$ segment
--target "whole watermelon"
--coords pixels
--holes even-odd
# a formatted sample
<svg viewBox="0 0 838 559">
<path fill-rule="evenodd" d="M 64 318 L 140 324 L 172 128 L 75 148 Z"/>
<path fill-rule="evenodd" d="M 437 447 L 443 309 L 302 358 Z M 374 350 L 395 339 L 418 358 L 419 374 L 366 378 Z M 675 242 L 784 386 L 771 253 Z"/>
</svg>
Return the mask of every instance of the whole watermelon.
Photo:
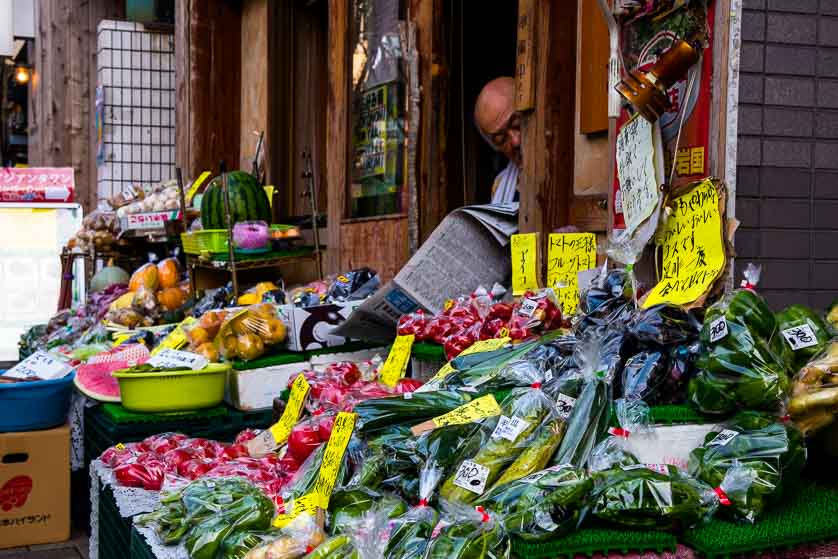
<svg viewBox="0 0 838 559">
<path fill-rule="evenodd" d="M 227 174 L 231 215 L 234 223 L 243 221 L 260 220 L 271 223 L 271 209 L 266 193 L 253 176 L 243 171 L 232 171 Z M 223 229 L 227 227 L 221 177 L 217 176 L 210 183 L 205 190 L 201 201 L 201 221 L 204 229 Z"/>
</svg>

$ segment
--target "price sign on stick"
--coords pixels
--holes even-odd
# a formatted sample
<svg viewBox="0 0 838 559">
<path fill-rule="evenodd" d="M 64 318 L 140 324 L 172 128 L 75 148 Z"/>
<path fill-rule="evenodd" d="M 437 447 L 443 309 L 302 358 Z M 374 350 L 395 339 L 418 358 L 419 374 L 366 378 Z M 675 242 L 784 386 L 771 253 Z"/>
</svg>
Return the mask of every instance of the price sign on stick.
<svg viewBox="0 0 838 559">
<path fill-rule="evenodd" d="M 454 425 L 460 425 L 474 422 L 484 418 L 498 416 L 502 412 L 494 396 L 491 394 L 478 398 L 447 413 L 427 421 L 414 426 L 411 430 L 416 437 L 423 432 L 440 427 Z"/>
<path fill-rule="evenodd" d="M 708 178 L 685 193 L 673 199 L 671 203 L 672 210 L 665 222 L 662 233 L 658 239 L 658 244 L 662 246 L 662 261 L 661 280 L 651 291 L 643 304 L 644 309 L 662 303 L 685 305 L 693 303 L 708 291 L 725 268 L 726 261 L 719 193 L 713 181 Z"/>
<path fill-rule="evenodd" d="M 535 233 L 512 235 L 510 244 L 511 248 L 511 259 L 513 295 L 518 296 L 529 290 L 535 290 L 539 288 L 540 260 L 539 241 L 540 235 Z"/>
<path fill-rule="evenodd" d="M 382 366 L 379 374 L 379 378 L 382 384 L 391 387 L 395 387 L 398 382 L 404 375 L 411 352 L 415 336 L 411 334 L 397 337 L 392 346 L 386 360 Z"/>
<path fill-rule="evenodd" d="M 578 272 L 594 269 L 597 265 L 596 258 L 597 251 L 596 236 L 592 233 L 567 233 L 563 234 L 551 234 L 548 239 L 547 276 L 548 286 L 555 288 L 564 315 L 571 315 L 575 312 L 578 305 L 579 295 Z"/>
<path fill-rule="evenodd" d="M 297 422 L 310 389 L 310 385 L 303 374 L 298 374 L 291 387 L 290 393 L 283 413 L 278 422 L 255 438 L 246 443 L 249 455 L 256 457 L 264 456 L 286 442 L 292 429 Z"/>
</svg>

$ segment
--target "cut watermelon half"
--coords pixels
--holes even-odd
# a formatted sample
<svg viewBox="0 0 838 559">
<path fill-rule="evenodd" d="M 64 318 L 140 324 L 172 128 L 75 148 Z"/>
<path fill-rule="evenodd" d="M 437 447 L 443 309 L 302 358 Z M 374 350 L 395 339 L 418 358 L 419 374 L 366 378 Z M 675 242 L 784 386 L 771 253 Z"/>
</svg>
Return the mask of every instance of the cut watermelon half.
<svg viewBox="0 0 838 559">
<path fill-rule="evenodd" d="M 104 402 L 121 402 L 118 380 L 112 376 L 112 372 L 129 366 L 125 360 L 92 364 L 81 365 L 77 368 L 74 383 L 77 389 L 89 398 Z"/>
</svg>

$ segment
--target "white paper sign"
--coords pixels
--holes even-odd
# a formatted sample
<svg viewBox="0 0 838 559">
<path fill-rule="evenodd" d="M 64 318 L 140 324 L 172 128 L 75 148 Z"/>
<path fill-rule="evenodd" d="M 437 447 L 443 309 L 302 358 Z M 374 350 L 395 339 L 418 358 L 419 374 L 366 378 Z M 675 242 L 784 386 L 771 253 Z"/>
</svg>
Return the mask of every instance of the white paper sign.
<svg viewBox="0 0 838 559">
<path fill-rule="evenodd" d="M 207 366 L 208 362 L 206 358 L 200 355 L 195 353 L 170 349 L 166 349 L 159 352 L 146 362 L 155 367 L 166 368 L 183 367 L 187 367 L 193 370 L 200 370 Z"/>
<path fill-rule="evenodd" d="M 721 316 L 710 322 L 710 337 L 709 335 L 710 342 L 716 342 L 724 338 L 728 335 L 729 331 L 725 316 Z"/>
<path fill-rule="evenodd" d="M 27 379 L 35 377 L 45 380 L 51 380 L 64 377 L 73 370 L 72 366 L 56 358 L 44 351 L 37 351 L 6 372 L 3 376 L 12 378 Z"/>
<path fill-rule="evenodd" d="M 817 345 L 817 338 L 813 330 L 809 324 L 803 324 L 803 325 L 790 328 L 782 331 L 782 333 L 789 345 L 794 351 Z"/>
<path fill-rule="evenodd" d="M 523 315 L 531 318 L 537 307 L 538 301 L 531 298 L 527 298 L 522 301 L 519 309 L 519 313 Z"/>
<path fill-rule="evenodd" d="M 708 444 L 707 446 L 724 446 L 728 444 L 739 432 L 732 430 L 724 429 L 712 440 Z"/>
<path fill-rule="evenodd" d="M 520 436 L 521 432 L 528 427 L 530 423 L 516 416 L 510 418 L 502 415 L 492 435 L 493 439 L 503 438 L 513 442 Z"/>
<path fill-rule="evenodd" d="M 465 460 L 458 469 L 454 482 L 455 485 L 479 495 L 484 492 L 490 469 L 470 460 Z"/>
<path fill-rule="evenodd" d="M 557 397 L 556 405 L 556 409 L 559 416 L 563 419 L 568 419 L 570 416 L 574 406 L 576 402 L 576 399 L 561 393 L 559 393 Z"/>
<path fill-rule="evenodd" d="M 628 234 L 632 234 L 637 227 L 651 215 L 658 203 L 659 193 L 659 183 L 655 168 L 655 146 L 653 125 L 639 115 L 621 127 L 616 142 L 616 161 L 621 197 L 621 205 Z"/>
</svg>

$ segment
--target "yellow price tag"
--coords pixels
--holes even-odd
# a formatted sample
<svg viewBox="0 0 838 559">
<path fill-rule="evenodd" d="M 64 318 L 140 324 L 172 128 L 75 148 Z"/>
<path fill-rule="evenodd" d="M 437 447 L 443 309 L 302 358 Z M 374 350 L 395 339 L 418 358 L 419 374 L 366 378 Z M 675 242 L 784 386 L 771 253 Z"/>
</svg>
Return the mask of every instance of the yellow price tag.
<svg viewBox="0 0 838 559">
<path fill-rule="evenodd" d="M 461 352 L 459 356 L 468 355 L 477 353 L 493 351 L 501 348 L 512 340 L 508 337 L 503 337 L 477 341 L 468 348 Z M 449 360 L 428 382 L 442 380 L 455 370 Z"/>
<path fill-rule="evenodd" d="M 415 336 L 412 334 L 397 337 L 392 346 L 386 360 L 382 366 L 379 375 L 379 381 L 392 389 L 404 375 L 414 342 Z"/>
<path fill-rule="evenodd" d="M 120 452 L 125 450 L 126 448 L 124 444 L 123 443 L 119 443 L 115 445 L 115 449 Z"/>
<path fill-rule="evenodd" d="M 120 334 L 116 336 L 113 341 L 112 347 L 118 347 L 124 343 L 133 336 L 133 332 L 128 334 Z"/>
<path fill-rule="evenodd" d="M 326 445 L 318 477 L 312 490 L 317 498 L 317 504 L 324 509 L 328 509 L 330 499 L 348 443 L 354 430 L 356 414 L 348 412 L 340 412 L 336 417 L 329 440 Z"/>
<path fill-rule="evenodd" d="M 511 250 L 512 282 L 513 295 L 518 296 L 529 290 L 539 289 L 540 261 L 539 241 L 540 235 L 537 233 L 511 235 Z"/>
<path fill-rule="evenodd" d="M 272 426 L 269 430 L 275 441 L 275 447 L 283 444 L 288 438 L 292 429 L 297 422 L 301 413 L 305 399 L 310 389 L 310 385 L 303 374 L 298 374 L 296 379 L 292 384 L 287 403 L 282 415 L 277 423 Z"/>
<path fill-rule="evenodd" d="M 597 250 L 596 237 L 593 233 L 568 233 L 564 234 L 550 234 L 548 239 L 547 272 L 548 287 L 555 288 L 564 316 L 575 314 L 579 300 L 578 281 L 578 272 L 595 268 L 597 264 L 596 259 Z"/>
<path fill-rule="evenodd" d="M 273 521 L 273 525 L 278 528 L 283 528 L 298 516 L 304 513 L 308 513 L 312 516 L 316 516 L 318 507 L 318 498 L 316 494 L 312 493 L 308 493 L 290 502 L 290 512 L 278 515 Z"/>
<path fill-rule="evenodd" d="M 272 208 L 273 196 L 275 188 L 273 185 L 264 185 L 263 188 L 265 192 L 269 202 L 269 207 Z"/>
<path fill-rule="evenodd" d="M 191 202 L 193 198 L 202 185 L 211 174 L 211 171 L 204 171 L 192 184 L 189 188 L 185 195 L 185 201 L 188 207 Z"/>
<path fill-rule="evenodd" d="M 662 245 L 662 278 L 651 291 L 643 304 L 644 309 L 662 303 L 686 305 L 694 302 L 708 291 L 724 270 L 726 258 L 723 237 L 723 227 L 720 210 L 720 196 L 713 181 L 708 178 L 680 196 L 673 199 L 669 205 L 674 209 L 665 222 L 662 233 L 656 241 L 658 245 Z"/>
<path fill-rule="evenodd" d="M 501 410 L 494 396 L 490 394 L 476 399 L 445 414 L 432 419 L 433 424 L 437 427 L 441 427 L 451 425 L 458 425 L 470 423 L 480 419 L 496 416 L 501 414 Z"/>
<path fill-rule="evenodd" d="M 196 322 L 198 320 L 193 317 L 188 317 L 181 322 L 151 351 L 151 355 L 156 355 L 164 349 L 171 349 L 176 350 L 185 346 L 187 342 L 186 334 L 183 328 Z"/>
</svg>

